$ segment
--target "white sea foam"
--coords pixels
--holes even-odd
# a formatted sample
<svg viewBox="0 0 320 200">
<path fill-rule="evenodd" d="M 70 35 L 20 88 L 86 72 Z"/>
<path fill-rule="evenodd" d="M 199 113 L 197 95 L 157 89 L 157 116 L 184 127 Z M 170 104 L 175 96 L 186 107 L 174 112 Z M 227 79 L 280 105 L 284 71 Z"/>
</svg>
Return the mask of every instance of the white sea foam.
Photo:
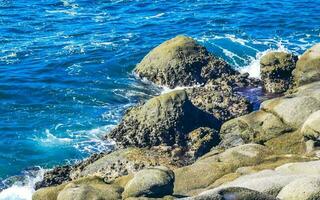
<svg viewBox="0 0 320 200">
<path fill-rule="evenodd" d="M 70 138 L 62 137 L 58 137 L 51 133 L 49 129 L 46 129 L 45 132 L 45 137 L 43 138 L 36 138 L 36 140 L 38 140 L 42 143 L 40 144 L 47 145 L 61 145 L 61 143 L 68 143 L 72 142 L 72 139 Z"/>
<path fill-rule="evenodd" d="M 260 78 L 260 59 L 265 55 L 270 52 L 274 51 L 289 52 L 289 50 L 285 47 L 284 46 L 281 42 L 278 42 L 277 45 L 278 48 L 271 48 L 267 50 L 262 52 L 258 52 L 255 57 L 251 57 L 250 60 L 251 60 L 249 64 L 248 65 L 241 68 L 240 71 L 242 73 L 249 73 L 250 77 Z"/>
<path fill-rule="evenodd" d="M 148 16 L 144 18 L 147 19 L 159 18 L 164 15 L 166 14 L 164 13 L 159 13 L 159 14 L 152 16 Z"/>
<path fill-rule="evenodd" d="M 0 200 L 32 200 L 32 195 L 35 191 L 34 187 L 36 182 L 40 181 L 44 178 L 43 177 L 45 171 L 44 169 L 40 169 L 36 174 L 35 176 L 27 176 L 26 178 L 27 180 L 23 182 L 25 183 L 17 182 L 15 184 L 8 188 L 0 192 Z"/>
</svg>

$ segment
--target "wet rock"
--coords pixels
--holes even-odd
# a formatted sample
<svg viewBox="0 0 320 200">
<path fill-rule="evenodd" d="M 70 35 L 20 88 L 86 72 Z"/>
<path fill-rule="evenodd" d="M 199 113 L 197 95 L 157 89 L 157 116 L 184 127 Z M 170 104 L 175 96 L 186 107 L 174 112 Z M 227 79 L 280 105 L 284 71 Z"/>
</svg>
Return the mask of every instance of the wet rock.
<svg viewBox="0 0 320 200">
<path fill-rule="evenodd" d="M 261 77 L 265 90 L 270 93 L 282 93 L 288 90 L 292 82 L 292 71 L 294 70 L 297 59 L 297 57 L 292 54 L 283 52 L 270 52 L 261 58 L 260 63 Z"/>
<path fill-rule="evenodd" d="M 147 79 L 158 85 L 163 85 L 172 88 L 179 86 L 189 86 L 206 83 L 209 80 L 238 73 L 230 67 L 226 62 L 210 54 L 206 49 L 206 48 L 200 45 L 193 39 L 185 36 L 178 36 L 163 43 L 149 52 L 137 66 L 134 71 L 139 77 Z"/>
<path fill-rule="evenodd" d="M 114 181 L 119 177 L 128 175 L 136 172 L 142 169 L 153 166 L 163 165 L 172 168 L 176 167 L 171 162 L 170 156 L 163 153 L 161 153 L 147 149 L 131 148 L 125 149 L 120 149 L 111 153 L 106 155 L 98 160 L 88 165 L 82 169 L 77 171 L 72 171 L 71 176 L 75 179 L 81 177 L 92 176 L 96 176 L 104 179 L 105 182 L 110 183 Z"/>
<path fill-rule="evenodd" d="M 320 177 L 314 177 L 310 178 L 303 178 L 293 181 L 284 187 L 280 192 L 277 197 L 282 200 L 311 200 L 320 199 Z"/>
<path fill-rule="evenodd" d="M 305 52 L 304 53 L 299 59 L 296 65 L 296 68 L 294 72 L 294 78 L 296 86 L 300 86 L 320 80 L 320 44 L 316 44 Z"/>
<path fill-rule="evenodd" d="M 186 154 L 192 158 L 196 159 L 197 158 L 201 156 L 210 151 L 211 148 L 219 143 L 220 139 L 219 138 L 219 134 L 216 130 L 209 128 L 205 127 L 201 127 L 189 133 L 188 135 L 187 142 L 188 140 L 187 149 L 188 149 Z"/>
<path fill-rule="evenodd" d="M 211 114 L 220 121 L 223 122 L 233 118 L 241 116 L 247 114 L 252 111 L 252 106 L 248 100 L 244 97 L 236 93 L 232 87 L 228 85 L 220 86 L 214 85 L 212 83 L 202 87 L 196 87 L 188 89 L 186 91 L 191 102 L 196 106 L 202 110 Z"/>
<path fill-rule="evenodd" d="M 176 144 L 179 146 L 186 146 L 186 137 L 189 132 L 199 127 L 203 127 L 218 128 L 220 125 L 219 121 L 209 114 L 199 109 L 192 104 L 188 98 L 186 92 L 182 90 L 175 91 L 152 98 L 142 105 L 134 107 L 128 110 L 119 125 L 108 134 L 107 137 L 114 140 L 121 147 L 133 146 L 140 147 L 151 147 L 161 145 L 168 146 L 172 146 Z"/>
<path fill-rule="evenodd" d="M 94 162 L 100 158 L 105 154 L 101 153 L 98 153 L 100 154 L 94 153 L 96 154 L 93 154 L 88 158 L 74 165 L 70 165 L 60 166 L 53 168 L 53 169 L 46 172 L 45 173 L 42 181 L 38 182 L 35 184 L 35 188 L 38 189 L 44 187 L 52 186 L 62 184 L 62 183 L 70 181 L 74 179 L 71 175 L 74 171 L 78 171 L 83 169 L 86 166 Z"/>
<path fill-rule="evenodd" d="M 157 167 L 153 168 L 144 169 L 140 171 L 135 174 L 133 179 L 128 182 L 123 193 L 123 198 L 134 197 L 148 197 L 159 198 L 163 197 L 167 195 L 171 195 L 173 192 L 174 172 L 164 167 Z"/>
<path fill-rule="evenodd" d="M 71 169 L 72 171 L 72 166 L 68 165 L 64 166 L 61 166 L 57 167 L 52 170 L 49 171 L 44 174 L 44 177 L 42 181 L 36 183 L 35 188 L 38 189 L 44 187 L 52 186 L 61 184 L 68 181 L 71 181 L 70 175 Z"/>
</svg>

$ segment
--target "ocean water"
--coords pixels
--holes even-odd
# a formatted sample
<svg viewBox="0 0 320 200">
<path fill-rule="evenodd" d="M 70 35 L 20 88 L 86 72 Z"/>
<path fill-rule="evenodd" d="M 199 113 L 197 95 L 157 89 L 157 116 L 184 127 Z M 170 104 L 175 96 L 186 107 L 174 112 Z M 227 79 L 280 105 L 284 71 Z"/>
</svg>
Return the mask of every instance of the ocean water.
<svg viewBox="0 0 320 200">
<path fill-rule="evenodd" d="M 9 188 L 0 192 L 0 199 L 30 199 L 34 182 L 42 177 L 43 169 L 47 169 L 59 164 L 69 163 L 87 157 L 90 153 L 108 150 L 112 144 L 100 138 L 119 121 L 126 108 L 161 92 L 158 88 L 134 78 L 131 71 L 147 52 L 160 43 L 179 34 L 191 36 L 204 45 L 213 53 L 223 58 L 237 69 L 248 72 L 255 77 L 259 77 L 259 58 L 268 51 L 281 50 L 300 54 L 309 47 L 320 41 L 320 0 L 268 0 L 264 1 L 236 0 L 200 0 L 196 1 L 160 0 L 150 1 L 132 0 L 0 0 L 0 189 Z"/>
</svg>

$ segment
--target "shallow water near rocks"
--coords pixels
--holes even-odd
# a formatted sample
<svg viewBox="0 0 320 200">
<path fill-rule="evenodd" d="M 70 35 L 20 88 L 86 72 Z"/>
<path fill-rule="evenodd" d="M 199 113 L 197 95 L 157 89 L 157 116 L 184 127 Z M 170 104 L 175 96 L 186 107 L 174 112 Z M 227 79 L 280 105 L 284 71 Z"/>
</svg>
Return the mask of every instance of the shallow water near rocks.
<svg viewBox="0 0 320 200">
<path fill-rule="evenodd" d="M 319 40 L 320 28 L 320 0 L 311 1 L 303 0 L 264 1 L 234 0 L 171 1 L 159 0 L 151 3 L 137 0 L 99 0 L 95 1 L 81 0 L 66 0 L 26 1 L 0 0 L 0 189 L 14 184 L 12 176 L 28 177 L 33 176 L 25 172 L 36 171 L 33 167 L 49 168 L 59 164 L 68 163 L 87 157 L 90 153 L 108 150 L 111 144 L 100 138 L 118 122 L 126 108 L 161 92 L 158 88 L 135 79 L 131 72 L 137 62 L 156 45 L 179 34 L 191 36 L 207 47 L 209 51 L 223 58 L 236 68 L 249 72 L 252 76 L 259 77 L 259 58 L 270 50 L 283 50 L 299 54 Z M 1 192 L 0 199 L 9 199 Z"/>
</svg>

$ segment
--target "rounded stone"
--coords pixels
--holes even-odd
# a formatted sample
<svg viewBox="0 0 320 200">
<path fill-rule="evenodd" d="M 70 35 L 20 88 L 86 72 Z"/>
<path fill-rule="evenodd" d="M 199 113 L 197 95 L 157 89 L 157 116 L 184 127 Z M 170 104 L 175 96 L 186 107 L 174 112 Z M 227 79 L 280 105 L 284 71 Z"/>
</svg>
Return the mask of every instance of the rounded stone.
<svg viewBox="0 0 320 200">
<path fill-rule="evenodd" d="M 153 168 L 144 169 L 138 172 L 134 176 L 134 178 L 129 181 L 125 187 L 124 191 L 122 195 L 124 198 L 133 197 L 147 197 L 160 198 L 173 193 L 174 173 L 170 170 L 164 167 L 159 167 Z"/>
<path fill-rule="evenodd" d="M 303 178 L 293 181 L 284 187 L 280 192 L 277 197 L 282 200 L 313 200 L 320 199 L 320 178 L 316 178 L 310 177 L 308 178 Z"/>
<path fill-rule="evenodd" d="M 296 65 L 296 68 L 294 72 L 294 77 L 296 85 L 299 86 L 314 82 L 320 80 L 320 43 L 318 43 L 306 51 L 299 59 Z"/>
<path fill-rule="evenodd" d="M 149 52 L 136 67 L 134 71 L 139 77 L 144 78 L 156 84 L 173 88 L 177 86 L 191 86 L 197 84 L 201 84 L 206 82 L 210 79 L 220 77 L 224 74 L 235 74 L 235 71 L 224 61 L 210 54 L 205 47 L 199 45 L 196 41 L 189 37 L 180 35 L 163 43 Z"/>
</svg>

